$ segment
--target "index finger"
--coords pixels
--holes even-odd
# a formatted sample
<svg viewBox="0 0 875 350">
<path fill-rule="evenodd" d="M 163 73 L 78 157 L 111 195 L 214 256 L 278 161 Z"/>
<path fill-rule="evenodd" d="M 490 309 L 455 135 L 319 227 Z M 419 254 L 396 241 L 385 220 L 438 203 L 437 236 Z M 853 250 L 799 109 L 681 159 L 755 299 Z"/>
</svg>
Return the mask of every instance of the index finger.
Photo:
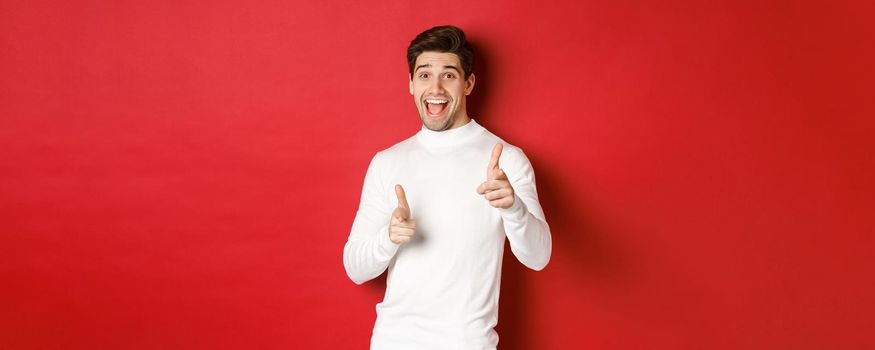
<svg viewBox="0 0 875 350">
<path fill-rule="evenodd" d="M 499 166 L 499 160 L 502 150 L 503 147 L 501 143 L 497 143 L 494 147 L 492 151 L 492 154 L 488 169 L 497 169 Z"/>
<path fill-rule="evenodd" d="M 395 192 L 398 199 L 398 206 L 409 210 L 409 206 L 407 201 L 405 192 L 403 188 L 400 184 L 396 184 L 395 188 Z"/>
</svg>

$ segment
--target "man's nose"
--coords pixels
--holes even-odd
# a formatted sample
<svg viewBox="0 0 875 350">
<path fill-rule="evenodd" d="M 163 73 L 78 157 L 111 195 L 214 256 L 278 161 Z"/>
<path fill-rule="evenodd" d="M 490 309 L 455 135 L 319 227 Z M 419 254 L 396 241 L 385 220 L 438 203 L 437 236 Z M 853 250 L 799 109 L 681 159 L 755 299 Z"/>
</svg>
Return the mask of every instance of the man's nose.
<svg viewBox="0 0 875 350">
<path fill-rule="evenodd" d="M 430 87 L 433 93 L 442 93 L 443 91 L 443 87 L 441 79 L 437 78 L 432 80 L 431 85 Z"/>
</svg>

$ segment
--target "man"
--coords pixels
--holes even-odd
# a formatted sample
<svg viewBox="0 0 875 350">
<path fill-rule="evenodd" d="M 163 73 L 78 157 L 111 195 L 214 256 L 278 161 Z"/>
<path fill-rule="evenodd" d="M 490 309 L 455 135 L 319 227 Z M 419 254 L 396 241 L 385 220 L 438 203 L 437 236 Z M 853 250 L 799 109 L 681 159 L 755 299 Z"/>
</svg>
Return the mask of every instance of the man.
<svg viewBox="0 0 875 350">
<path fill-rule="evenodd" d="M 529 161 L 520 149 L 503 141 L 470 118 L 466 110 L 466 98 L 473 90 L 475 79 L 472 69 L 473 53 L 461 30 L 450 25 L 432 28 L 418 35 L 408 47 L 409 87 L 423 124 L 415 135 L 375 154 L 366 173 L 360 205 L 344 250 L 344 266 L 349 277 L 358 285 L 378 276 L 388 269 L 387 284 L 384 300 L 376 306 L 377 317 L 371 340 L 371 349 L 496 349 L 499 335 L 493 329 L 497 323 L 501 265 L 506 237 L 516 258 L 530 269 L 541 270 L 547 265 L 552 251 L 551 234 L 537 197 L 534 174 Z"/>
</svg>

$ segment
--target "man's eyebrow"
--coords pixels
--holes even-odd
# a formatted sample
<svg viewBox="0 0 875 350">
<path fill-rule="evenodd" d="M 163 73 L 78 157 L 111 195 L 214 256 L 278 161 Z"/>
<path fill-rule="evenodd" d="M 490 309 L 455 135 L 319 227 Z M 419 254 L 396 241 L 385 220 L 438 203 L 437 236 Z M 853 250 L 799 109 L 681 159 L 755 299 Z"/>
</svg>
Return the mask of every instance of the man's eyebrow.
<svg viewBox="0 0 875 350">
<path fill-rule="evenodd" d="M 443 68 L 448 69 L 448 68 L 457 71 L 457 73 L 461 74 L 461 71 L 456 66 L 452 65 L 444 65 Z M 424 64 L 417 66 L 414 70 L 414 72 L 418 71 L 418 69 L 423 68 L 427 68 L 431 67 L 431 64 Z"/>
<path fill-rule="evenodd" d="M 461 72 L 456 66 L 450 65 L 444 65 L 445 70 L 446 68 L 450 68 L 454 70 L 458 73 L 461 74 Z"/>
</svg>

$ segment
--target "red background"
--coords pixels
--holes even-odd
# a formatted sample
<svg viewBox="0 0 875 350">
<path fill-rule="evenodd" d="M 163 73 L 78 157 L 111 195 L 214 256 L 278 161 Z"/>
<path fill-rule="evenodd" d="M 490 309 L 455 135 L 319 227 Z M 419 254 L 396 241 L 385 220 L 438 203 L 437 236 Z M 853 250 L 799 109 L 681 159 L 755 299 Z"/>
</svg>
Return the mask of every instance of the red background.
<svg viewBox="0 0 875 350">
<path fill-rule="evenodd" d="M 553 232 L 554 254 L 543 272 L 528 271 L 511 256 L 505 262 L 499 326 L 501 349 L 875 349 L 872 322 L 875 286 L 873 262 L 875 59 L 871 2 L 699 1 L 533 2 L 474 4 L 467 2 L 381 2 L 111 1 L 3 1 L 0 5 L 0 307 L 0 349 L 366 349 L 384 283 L 382 279 L 358 287 L 345 276 L 341 255 L 356 211 L 365 170 L 373 154 L 415 133 L 421 125 L 407 90 L 406 45 L 420 30 L 452 22 L 467 31 L 478 52 L 472 115 L 490 130 L 524 149 L 535 167 L 542 203 Z"/>
</svg>

